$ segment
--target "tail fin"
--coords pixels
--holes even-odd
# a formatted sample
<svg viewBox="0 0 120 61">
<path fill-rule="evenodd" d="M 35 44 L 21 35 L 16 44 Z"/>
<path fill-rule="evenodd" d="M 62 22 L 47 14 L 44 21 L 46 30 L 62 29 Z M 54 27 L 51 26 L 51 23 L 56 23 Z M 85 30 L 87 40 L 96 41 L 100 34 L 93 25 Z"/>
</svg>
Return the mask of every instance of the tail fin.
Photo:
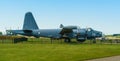
<svg viewBox="0 0 120 61">
<path fill-rule="evenodd" d="M 32 14 L 31 12 L 27 12 L 25 15 L 23 27 L 23 30 L 30 30 L 39 29 Z"/>
<path fill-rule="evenodd" d="M 60 28 L 63 28 L 64 27 L 63 24 L 60 24 Z"/>
</svg>

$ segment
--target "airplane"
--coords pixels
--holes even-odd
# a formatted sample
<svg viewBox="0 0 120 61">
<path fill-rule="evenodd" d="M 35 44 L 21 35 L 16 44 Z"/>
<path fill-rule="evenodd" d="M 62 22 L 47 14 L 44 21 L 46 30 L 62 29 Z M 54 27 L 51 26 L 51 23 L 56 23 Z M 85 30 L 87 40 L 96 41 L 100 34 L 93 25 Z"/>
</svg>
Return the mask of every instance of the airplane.
<svg viewBox="0 0 120 61">
<path fill-rule="evenodd" d="M 71 42 L 71 39 L 74 38 L 78 41 L 81 42 L 83 42 L 88 39 L 94 39 L 100 37 L 102 37 L 102 32 L 94 30 L 91 28 L 81 28 L 77 26 L 64 26 L 61 24 L 59 29 L 39 29 L 39 28 L 34 18 L 32 13 L 31 12 L 27 12 L 25 15 L 24 21 L 23 28 L 22 30 L 11 30 L 9 31 L 13 34 L 18 34 L 28 36 L 33 36 L 37 38 L 42 37 L 53 38 L 60 39 L 64 39 L 64 42 Z"/>
</svg>

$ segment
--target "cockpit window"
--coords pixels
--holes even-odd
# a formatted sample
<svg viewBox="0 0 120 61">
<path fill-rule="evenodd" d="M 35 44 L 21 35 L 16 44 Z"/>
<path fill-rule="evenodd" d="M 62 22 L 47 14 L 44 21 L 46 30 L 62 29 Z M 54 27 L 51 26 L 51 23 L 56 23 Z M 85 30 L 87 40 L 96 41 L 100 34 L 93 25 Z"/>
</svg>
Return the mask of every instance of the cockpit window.
<svg viewBox="0 0 120 61">
<path fill-rule="evenodd" d="M 90 31 L 93 29 L 89 28 L 86 30 Z"/>
</svg>

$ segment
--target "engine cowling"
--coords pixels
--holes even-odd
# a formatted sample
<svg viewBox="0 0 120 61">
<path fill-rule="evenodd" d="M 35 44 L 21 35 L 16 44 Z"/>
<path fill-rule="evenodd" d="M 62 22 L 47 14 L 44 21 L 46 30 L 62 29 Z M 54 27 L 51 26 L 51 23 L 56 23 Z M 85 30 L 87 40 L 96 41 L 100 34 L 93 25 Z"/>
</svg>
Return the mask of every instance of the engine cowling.
<svg viewBox="0 0 120 61">
<path fill-rule="evenodd" d="M 77 26 L 64 26 L 66 27 L 62 27 L 65 29 L 77 29 Z"/>
</svg>

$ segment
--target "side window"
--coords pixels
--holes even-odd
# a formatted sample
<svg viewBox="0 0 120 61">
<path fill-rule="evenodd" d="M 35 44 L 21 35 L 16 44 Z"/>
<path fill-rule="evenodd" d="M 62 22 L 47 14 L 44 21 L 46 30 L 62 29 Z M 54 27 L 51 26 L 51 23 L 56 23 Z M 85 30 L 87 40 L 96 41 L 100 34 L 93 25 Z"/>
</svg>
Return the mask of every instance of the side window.
<svg viewBox="0 0 120 61">
<path fill-rule="evenodd" d="M 40 34 L 40 32 L 37 33 Z"/>
</svg>

